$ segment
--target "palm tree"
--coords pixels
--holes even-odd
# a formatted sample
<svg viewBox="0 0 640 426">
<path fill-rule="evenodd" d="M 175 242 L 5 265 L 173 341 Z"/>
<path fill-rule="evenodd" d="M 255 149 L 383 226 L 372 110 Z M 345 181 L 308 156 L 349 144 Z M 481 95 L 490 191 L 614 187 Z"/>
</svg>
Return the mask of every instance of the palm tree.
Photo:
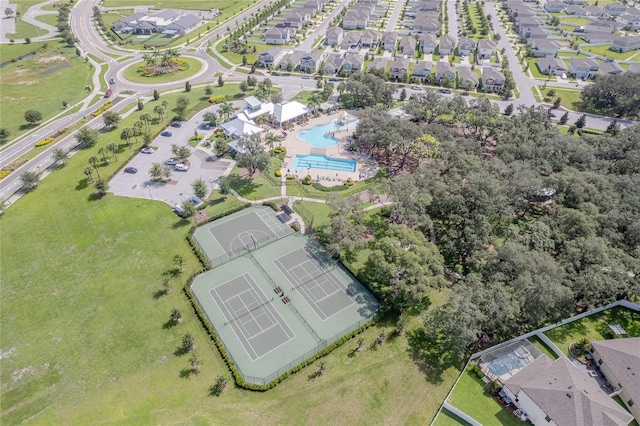
<svg viewBox="0 0 640 426">
<path fill-rule="evenodd" d="M 146 113 L 140 116 L 140 119 L 145 123 L 147 131 L 148 132 L 150 131 L 150 127 L 149 123 L 152 118 L 150 114 Z"/>
<path fill-rule="evenodd" d="M 320 92 L 312 92 L 308 98 L 308 102 L 312 109 L 314 114 L 315 114 L 316 110 L 316 106 L 317 108 L 322 102 L 322 98 Z"/>
<path fill-rule="evenodd" d="M 144 61 L 146 66 L 154 66 L 156 62 L 156 58 L 151 54 L 144 53 L 142 58 L 143 58 Z"/>
<path fill-rule="evenodd" d="M 275 143 L 279 143 L 280 142 L 280 138 L 273 133 L 271 132 L 270 132 L 266 135 L 265 140 L 271 150 L 273 149 Z"/>
<path fill-rule="evenodd" d="M 164 170 L 163 165 L 160 163 L 153 163 L 152 166 L 149 171 L 149 174 L 152 180 L 159 180 L 162 178 Z"/>
<path fill-rule="evenodd" d="M 106 153 L 108 151 L 104 148 L 102 147 L 98 149 L 98 154 L 101 155 L 102 155 L 102 159 L 105 164 L 107 162 Z"/>
<path fill-rule="evenodd" d="M 200 367 L 201 363 L 199 358 L 198 357 L 195 352 L 193 352 L 189 360 L 192 370 L 195 374 L 198 374 Z"/>
<path fill-rule="evenodd" d="M 109 188 L 108 182 L 105 178 L 100 178 L 95 181 L 96 194 L 101 197 L 104 196 Z"/>
<path fill-rule="evenodd" d="M 92 165 L 96 172 L 99 178 L 100 176 L 99 171 L 97 167 L 100 161 L 97 156 L 91 156 L 88 161 Z"/>
<path fill-rule="evenodd" d="M 56 163 L 61 163 L 59 164 L 65 165 L 69 157 L 69 152 L 63 149 L 55 149 L 53 152 L 53 158 Z"/>
<path fill-rule="evenodd" d="M 85 175 L 89 178 L 92 183 L 94 182 L 92 174 L 92 168 L 90 167 L 86 167 L 83 171 Z"/>
<path fill-rule="evenodd" d="M 219 112 L 220 117 L 224 121 L 228 121 L 233 113 L 234 110 L 232 105 L 228 102 L 224 102 L 224 103 L 220 105 Z"/>
<path fill-rule="evenodd" d="M 122 130 L 120 137 L 121 140 L 126 141 L 130 148 L 131 147 L 131 143 L 130 139 L 134 136 L 134 132 L 132 128 L 127 127 Z"/>
<path fill-rule="evenodd" d="M 156 105 L 154 108 L 153 112 L 157 114 L 158 115 L 160 120 L 162 120 L 165 112 L 166 112 L 164 107 L 160 105 Z"/>
<path fill-rule="evenodd" d="M 117 161 L 117 154 L 116 156 L 117 149 L 118 149 L 116 144 L 114 143 L 109 143 L 106 147 L 107 150 L 112 153 L 113 156 L 115 161 Z"/>
<path fill-rule="evenodd" d="M 192 334 L 188 333 L 183 336 L 182 343 L 182 349 L 188 352 L 191 352 L 195 350 L 196 346 L 195 340 Z"/>
<path fill-rule="evenodd" d="M 266 94 L 270 94 L 273 84 L 269 78 L 265 78 L 262 83 L 264 90 L 268 93 Z"/>
<path fill-rule="evenodd" d="M 182 320 L 182 315 L 180 310 L 176 308 L 173 308 L 171 312 L 171 320 L 175 323 L 177 324 L 181 322 Z"/>
</svg>

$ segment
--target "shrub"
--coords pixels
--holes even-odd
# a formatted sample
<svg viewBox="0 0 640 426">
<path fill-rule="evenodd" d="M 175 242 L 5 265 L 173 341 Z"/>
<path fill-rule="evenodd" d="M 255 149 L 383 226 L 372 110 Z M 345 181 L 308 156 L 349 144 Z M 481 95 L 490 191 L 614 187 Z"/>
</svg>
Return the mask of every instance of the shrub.
<svg viewBox="0 0 640 426">
<path fill-rule="evenodd" d="M 48 144 L 54 141 L 55 138 L 53 137 L 49 137 L 40 141 L 35 144 L 35 147 L 43 146 Z"/>
<path fill-rule="evenodd" d="M 221 103 L 226 101 L 226 97 L 223 95 L 219 95 L 217 96 L 213 96 L 209 98 L 209 102 L 215 104 Z"/>
<path fill-rule="evenodd" d="M 311 185 L 313 182 L 312 176 L 308 175 L 303 178 L 302 183 L 305 185 Z"/>
<path fill-rule="evenodd" d="M 282 176 L 282 172 L 280 170 L 276 170 L 275 172 L 275 176 L 277 177 L 281 177 Z"/>
<path fill-rule="evenodd" d="M 279 146 L 278 146 L 273 149 L 273 152 L 277 154 L 283 153 L 287 152 L 286 151 L 285 147 Z"/>
<path fill-rule="evenodd" d="M 352 178 L 348 178 L 346 182 L 347 187 L 348 186 L 351 186 L 355 183 Z"/>
<path fill-rule="evenodd" d="M 4 178 L 10 174 L 12 172 L 8 170 L 0 170 L 0 180 Z"/>
<path fill-rule="evenodd" d="M 286 179 L 289 180 L 294 180 L 295 178 L 295 176 L 294 175 L 290 175 L 290 174 L 286 176 Z"/>
</svg>

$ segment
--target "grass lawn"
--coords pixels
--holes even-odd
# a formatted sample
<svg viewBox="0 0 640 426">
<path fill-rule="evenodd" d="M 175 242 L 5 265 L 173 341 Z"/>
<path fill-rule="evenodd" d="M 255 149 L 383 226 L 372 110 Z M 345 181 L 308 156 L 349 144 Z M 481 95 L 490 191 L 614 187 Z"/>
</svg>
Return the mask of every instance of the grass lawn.
<svg viewBox="0 0 640 426">
<path fill-rule="evenodd" d="M 227 59 L 231 62 L 235 64 L 242 64 L 242 57 L 245 56 L 248 64 L 252 64 L 258 61 L 258 54 L 269 49 L 272 45 L 249 44 L 249 46 L 256 49 L 255 53 L 240 54 L 229 51 L 224 51 L 225 40 L 224 40 L 216 45 L 216 52 Z"/>
<path fill-rule="evenodd" d="M 543 79 L 549 80 L 553 79 L 555 81 L 556 77 L 547 75 L 541 73 L 539 68 L 537 64 L 538 58 L 526 58 L 526 61 L 528 64 L 532 74 L 535 79 Z"/>
<path fill-rule="evenodd" d="M 545 354 L 552 360 L 554 360 L 558 358 L 558 357 L 555 352 L 554 352 L 540 339 L 536 336 L 532 336 L 527 339 L 533 345 L 544 354 Z"/>
<path fill-rule="evenodd" d="M 153 0 L 136 0 L 135 5 L 141 6 L 145 5 L 149 5 L 156 9 L 172 8 L 177 9 L 205 10 L 209 11 L 214 7 L 220 10 L 221 15 L 216 18 L 216 22 L 225 20 L 245 9 L 254 3 L 250 0 L 216 0 L 215 5 L 208 0 L 185 0 L 187 1 L 177 0 L 159 1 Z M 101 5 L 105 7 L 122 7 L 131 6 L 131 1 L 127 0 L 105 0 Z"/>
<path fill-rule="evenodd" d="M 108 29 L 112 28 L 114 23 L 124 17 L 132 15 L 135 11 L 132 9 L 122 9 L 124 10 L 103 11 L 102 14 L 103 21 L 105 25 Z"/>
<path fill-rule="evenodd" d="M 35 17 L 35 19 L 41 22 L 54 26 L 56 26 L 58 22 L 58 15 L 56 14 L 49 14 L 45 15 L 40 15 Z"/>
<path fill-rule="evenodd" d="M 309 101 L 309 97 L 310 97 L 312 93 L 319 91 L 317 90 L 312 90 L 314 91 L 309 90 L 305 90 L 297 93 L 292 100 L 294 100 L 302 103 L 306 105 L 307 105 Z"/>
<path fill-rule="evenodd" d="M 50 42 L 47 48 L 40 52 L 35 56 L 0 68 L 0 78 L 2 82 L 2 89 L 0 93 L 0 127 L 9 129 L 12 139 L 32 128 L 24 119 L 24 112 L 29 109 L 35 109 L 42 113 L 43 121 L 63 111 L 62 101 L 66 100 L 71 105 L 86 97 L 87 93 L 84 89 L 85 85 L 92 84 L 91 78 L 93 71 L 92 66 L 75 55 L 75 48 L 69 48 L 55 42 Z M 20 56 L 27 53 L 34 48 L 24 49 L 23 45 L 9 46 L 3 45 L 3 57 L 6 52 L 9 58 Z"/>
<path fill-rule="evenodd" d="M 492 425 L 513 426 L 519 426 L 520 424 L 513 415 L 506 410 L 490 395 L 484 391 L 484 382 L 474 373 L 468 368 L 462 375 L 455 388 L 448 402 L 452 405 L 461 410 L 482 424 L 488 426 Z"/>
<path fill-rule="evenodd" d="M 16 33 L 6 34 L 7 39 L 16 38 L 31 38 L 47 34 L 45 30 L 39 28 L 22 20 L 22 16 L 24 16 L 30 7 L 42 2 L 38 0 L 14 0 L 11 4 L 16 4 L 19 15 L 16 19 L 15 29 Z M 4 9 L 2 12 L 4 17 Z"/>
<path fill-rule="evenodd" d="M 610 324 L 619 324 L 629 333 L 624 337 L 640 337 L 640 314 L 621 307 L 617 307 L 601 313 L 589 316 L 546 332 L 545 335 L 551 339 L 568 357 L 568 345 L 585 337 L 591 341 L 600 340 L 604 340 L 612 337 L 613 333 L 608 326 Z"/>
<path fill-rule="evenodd" d="M 466 426 L 469 424 L 451 413 L 444 409 L 438 414 L 438 416 L 433 424 L 435 426 Z"/>
<path fill-rule="evenodd" d="M 4 63 L 13 59 L 16 59 L 25 55 L 32 53 L 34 53 L 44 46 L 47 45 L 47 46 L 51 44 L 50 42 L 33 42 L 28 44 L 26 43 L 0 44 L 0 62 Z M 55 42 L 52 44 L 56 44 Z"/>
<path fill-rule="evenodd" d="M 589 24 L 587 23 L 592 22 L 588 19 L 584 18 L 571 17 L 561 18 L 561 23 L 565 23 L 572 24 L 579 26 L 583 26 Z"/>
<path fill-rule="evenodd" d="M 130 65 L 125 69 L 124 74 L 125 79 L 134 82 L 151 84 L 154 83 L 162 83 L 185 79 L 195 75 L 203 67 L 200 61 L 196 59 L 188 57 L 183 57 L 179 59 L 186 61 L 183 66 L 187 69 L 176 73 L 150 77 L 146 77 L 142 75 L 143 68 L 140 67 L 144 65 L 143 61 Z"/>
<path fill-rule="evenodd" d="M 280 178 L 274 176 L 274 172 L 280 168 L 282 161 L 277 157 L 271 157 L 268 169 L 263 173 L 258 172 L 252 177 L 247 174 L 236 166 L 229 176 L 230 187 L 239 193 L 239 195 L 250 200 L 257 200 L 281 195 L 281 185 L 276 183 Z M 270 179 L 271 175 L 274 178 Z"/>
<path fill-rule="evenodd" d="M 543 90 L 539 87 L 541 89 L 542 93 L 546 95 L 549 90 L 553 89 L 556 93 L 555 97 L 560 97 L 562 102 L 560 103 L 564 107 L 570 109 L 574 111 L 580 111 L 581 100 L 580 95 L 582 90 L 564 89 L 555 87 L 547 86 L 547 88 Z"/>
<path fill-rule="evenodd" d="M 589 46 L 584 44 L 579 46 L 581 50 L 585 51 L 617 60 L 627 60 L 640 52 L 640 51 L 636 50 L 628 52 L 621 53 L 610 50 L 608 46 Z"/>
<path fill-rule="evenodd" d="M 391 338 L 381 346 L 354 354 L 355 342 L 350 342 L 321 360 L 326 363 L 326 374 L 314 381 L 307 376 L 315 370 L 315 364 L 286 380 L 271 391 L 260 393 L 235 389 L 230 382 L 221 398 L 208 397 L 208 389 L 219 375 L 229 376 L 228 371 L 189 307 L 179 288 L 197 264 L 185 240 L 189 224 L 173 215 L 165 203 L 106 195 L 105 199 L 95 200 L 82 171 L 98 148 L 113 140 L 114 135 L 106 132 L 95 147 L 78 153 L 66 166 L 45 179 L 36 190 L 21 199 L 4 213 L 0 277 L 0 319 L 3 325 L 0 343 L 3 354 L 0 364 L 2 386 L 0 406 L 4 425 L 28 421 L 43 424 L 154 424 L 165 423 L 212 424 L 254 424 L 258 418 L 267 424 L 335 423 L 389 423 L 429 424 L 459 372 L 451 366 L 427 375 L 424 364 L 417 360 L 406 336 Z M 184 333 L 193 333 L 202 367 L 198 376 L 188 373 L 188 356 L 175 354 Z M 184 256 L 186 273 L 171 280 L 174 291 L 167 295 L 159 294 L 164 273 L 173 268 L 171 258 L 175 253 Z M 225 200 L 216 193 L 210 197 L 207 213 L 228 210 L 237 200 Z M 110 176 L 135 150 L 124 149 L 118 156 L 119 162 L 100 168 L 102 176 Z M 182 310 L 184 321 L 173 328 L 168 321 L 172 307 Z M 375 326 L 362 334 L 368 349 L 382 326 Z M 119 126 L 127 126 L 141 114 L 136 112 Z M 173 102 L 170 94 L 161 98 Z"/>
<path fill-rule="evenodd" d="M 331 211 L 330 207 L 324 203 L 320 203 L 305 201 L 294 201 L 294 210 L 298 209 L 298 210 L 305 221 L 307 225 L 311 218 L 307 216 L 313 215 L 314 227 L 320 227 L 329 220 L 329 215 Z"/>
</svg>

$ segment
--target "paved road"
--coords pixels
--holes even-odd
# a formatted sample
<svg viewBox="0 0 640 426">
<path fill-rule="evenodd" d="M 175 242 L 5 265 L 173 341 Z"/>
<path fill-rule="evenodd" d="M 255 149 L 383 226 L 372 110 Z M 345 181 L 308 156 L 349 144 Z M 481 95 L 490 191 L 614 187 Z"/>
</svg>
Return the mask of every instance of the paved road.
<svg viewBox="0 0 640 426">
<path fill-rule="evenodd" d="M 394 31 L 397 22 L 404 5 L 404 1 L 402 0 L 395 0 L 393 10 L 386 27 L 386 31 L 389 32 Z"/>
<path fill-rule="evenodd" d="M 314 31 L 313 33 L 309 35 L 305 41 L 301 43 L 298 49 L 303 50 L 311 50 L 312 45 L 319 36 L 323 36 L 328 28 L 330 23 L 339 13 L 343 8 L 347 8 L 351 0 L 344 0 L 335 7 L 335 8 L 325 19 Z"/>
<path fill-rule="evenodd" d="M 448 34 L 455 38 L 457 41 L 458 37 L 458 31 L 460 28 L 458 21 L 459 17 L 458 13 L 456 11 L 456 0 L 446 0 L 442 3 L 447 5 L 447 11 L 449 20 L 448 21 L 448 26 L 449 30 Z"/>
</svg>

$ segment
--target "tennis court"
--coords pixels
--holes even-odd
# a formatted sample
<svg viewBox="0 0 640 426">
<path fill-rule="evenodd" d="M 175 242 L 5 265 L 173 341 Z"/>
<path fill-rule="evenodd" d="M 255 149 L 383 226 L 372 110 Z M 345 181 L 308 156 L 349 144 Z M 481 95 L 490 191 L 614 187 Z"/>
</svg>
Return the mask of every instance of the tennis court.
<svg viewBox="0 0 640 426">
<path fill-rule="evenodd" d="M 275 301 L 273 296 L 270 300 L 258 287 L 250 275 L 246 273 L 236 278 L 210 290 L 211 295 L 219 306 L 226 320 L 225 324 L 232 328 L 252 360 L 256 359 L 266 354 L 295 337 L 295 335 L 271 304 Z"/>
<path fill-rule="evenodd" d="M 311 238 L 283 228 L 273 208 L 249 208 L 202 227 L 194 232 L 199 246 L 211 248 L 210 255 L 221 254 L 214 268 L 196 277 L 191 287 L 199 303 L 247 383 L 266 384 L 374 318 L 379 308 L 378 302 L 342 265 L 331 258 L 321 245 Z M 258 236 L 264 235 L 266 243 L 251 244 L 246 238 L 247 234 L 258 240 Z"/>
</svg>

